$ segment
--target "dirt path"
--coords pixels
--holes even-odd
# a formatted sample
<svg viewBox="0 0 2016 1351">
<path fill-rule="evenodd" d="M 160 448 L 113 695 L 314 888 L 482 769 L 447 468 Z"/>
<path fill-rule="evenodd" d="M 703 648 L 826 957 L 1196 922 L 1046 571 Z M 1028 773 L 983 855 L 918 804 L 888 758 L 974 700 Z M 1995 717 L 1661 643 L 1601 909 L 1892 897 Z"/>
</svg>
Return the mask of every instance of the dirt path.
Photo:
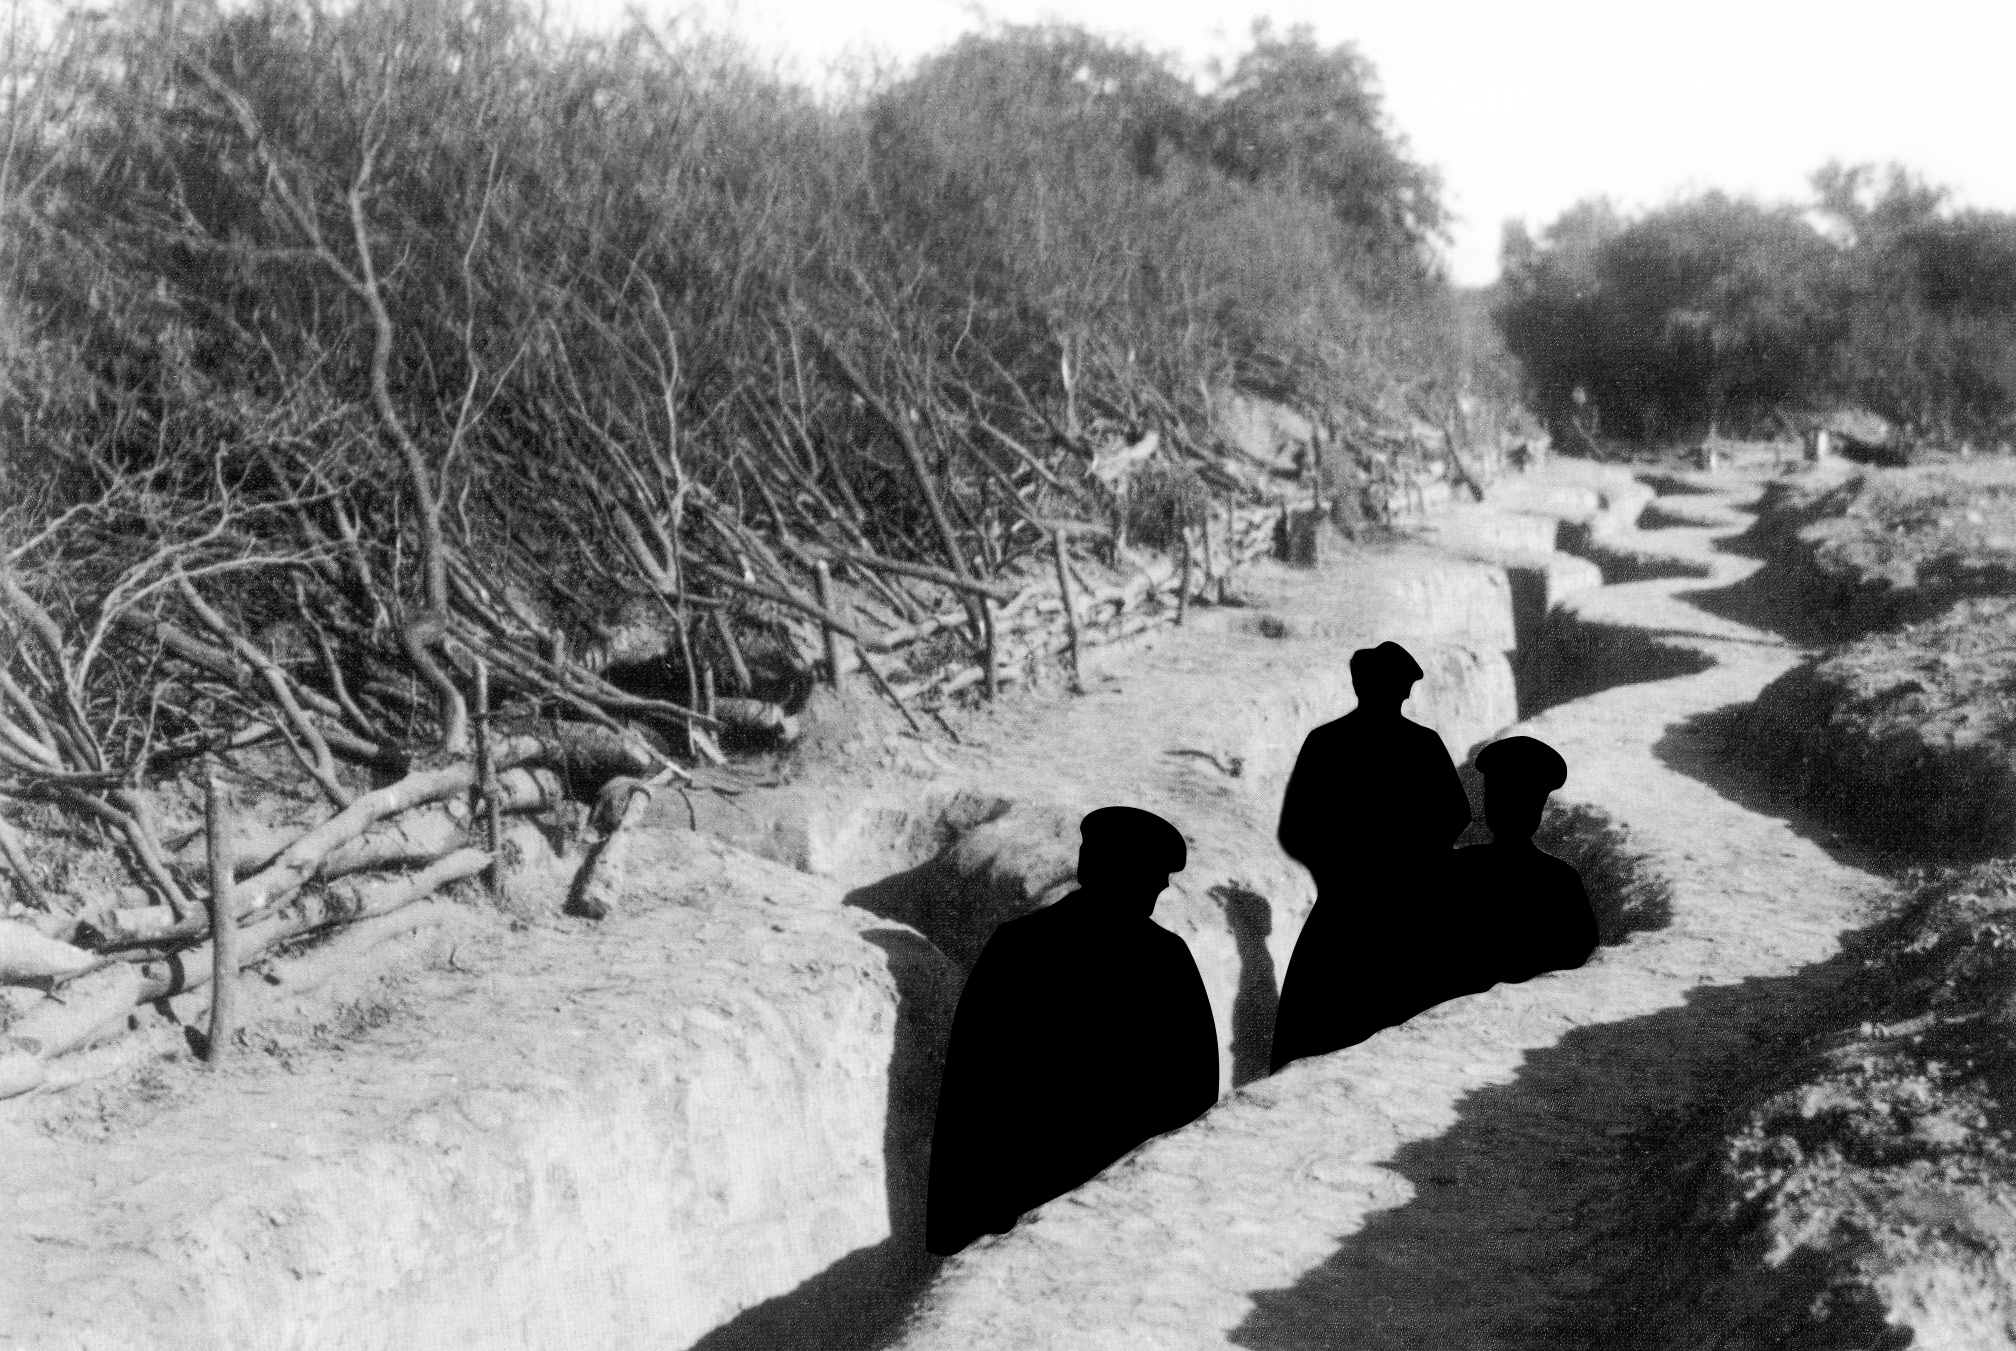
<svg viewBox="0 0 2016 1351">
<path fill-rule="evenodd" d="M 891 1231 L 914 1222 L 935 1012 L 950 1006 L 947 960 L 893 918 L 958 946 L 915 901 L 948 907 L 936 873 L 908 892 L 869 885 L 932 855 L 947 801 L 999 800 L 1003 813 L 961 836 L 1014 909 L 1068 874 L 1077 811 L 1121 800 L 1163 811 L 1196 841 L 1192 864 L 1157 914 L 1198 951 L 1242 1082 L 1266 1055 L 1266 1012 L 1310 888 L 1270 843 L 1281 783 L 1303 732 L 1349 707 L 1349 649 L 1396 636 L 1431 669 L 1409 712 L 1439 728 L 1458 755 L 1512 719 L 1514 611 L 1594 580 L 1587 563 L 1535 555 L 1616 480 L 1570 464 L 1497 492 L 1492 511 L 1453 513 L 1440 551 L 1419 546 L 1335 557 L 1318 576 L 1263 566 L 1241 580 L 1252 607 L 1199 611 L 1191 625 L 1090 661 L 1085 697 L 1021 696 L 963 721 L 963 747 L 865 731 L 835 764 L 782 789 L 661 801 L 634 897 L 600 926 L 553 917 L 519 931 L 468 920 L 346 1010 L 339 1027 L 262 1031 L 263 1052 L 208 1073 L 179 1058 L 0 1121 L 12 1187 L 0 1258 L 1 1343 L 70 1346 L 312 1346 L 340 1318 L 346 1346 L 554 1344 L 676 1346 L 850 1345 L 875 1300 L 907 1294 L 911 1254 Z M 927 1297 L 910 1346 L 1561 1346 L 1622 1246 L 1589 1250 L 1590 1235 L 1627 1232 L 1637 1213 L 1613 1204 L 1666 1112 L 1713 1096 L 1796 1001 L 1825 992 L 1828 954 L 1874 880 L 1837 863 L 1718 775 L 1713 727 L 1689 719 L 1749 699 L 1797 653 L 1741 621 L 1744 562 L 1713 545 L 1742 524 L 1725 495 L 1665 498 L 1666 514 L 1711 522 L 1605 540 L 1605 548 L 1691 558 L 1713 575 L 1570 592 L 1587 632 L 1638 634 L 1699 653 L 1699 673 L 1565 702 L 1531 723 L 1572 765 L 1565 793 L 1624 819 L 1675 884 L 1676 919 L 1572 974 L 1462 1000 L 1356 1049 L 1249 1087 L 1009 1235 L 953 1262 Z M 1449 556 L 1466 528 L 1478 554 L 1519 553 L 1528 582 Z M 1612 661 L 1661 652 L 1640 636 Z"/>
<path fill-rule="evenodd" d="M 1672 924 L 1600 953 L 1588 967 L 1453 1002 L 1362 1045 L 1243 1088 L 1190 1129 L 1154 1142 L 1097 1181 L 948 1264 L 900 1345 L 909 1348 L 1026 1347 L 1479 1348 L 1576 1345 L 1630 1251 L 1636 1172 L 1676 1115 L 1711 1101 L 1796 1017 L 1797 1007 L 1833 988 L 1838 935 L 1864 919 L 1883 886 L 1875 876 L 1838 860 L 1723 769 L 1714 712 L 1744 703 L 1800 657 L 1796 647 L 1727 616 L 1756 563 L 1717 547 L 1748 523 L 1736 506 L 1756 496 L 1756 482 L 1725 477 L 1707 494 L 1663 497 L 1660 529 L 1609 539 L 1608 546 L 1696 565 L 1706 577 L 1660 577 L 1577 594 L 1566 605 L 1584 623 L 1640 633 L 1706 661 L 1697 673 L 1611 688 L 1548 710 L 1519 727 L 1559 748 L 1571 767 L 1562 798 L 1599 807 L 1623 823 L 1674 889 Z"/>
</svg>

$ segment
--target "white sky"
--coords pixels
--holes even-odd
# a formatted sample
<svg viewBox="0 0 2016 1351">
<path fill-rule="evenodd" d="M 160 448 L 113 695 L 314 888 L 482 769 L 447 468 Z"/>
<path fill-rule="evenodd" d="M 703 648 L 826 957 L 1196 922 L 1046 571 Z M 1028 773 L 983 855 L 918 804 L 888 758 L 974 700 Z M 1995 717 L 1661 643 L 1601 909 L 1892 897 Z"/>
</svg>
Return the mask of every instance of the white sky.
<svg viewBox="0 0 2016 1351">
<path fill-rule="evenodd" d="M 1243 6 L 1196 0 L 921 0 L 710 0 L 706 11 L 814 76 L 851 50 L 914 59 L 990 19 L 1012 22 L 1063 19 L 1201 62 L 1237 53 L 1253 17 L 1265 13 L 1281 28 L 1307 21 L 1324 43 L 1353 41 L 1377 66 L 1389 114 L 1419 159 L 1441 169 L 1456 222 L 1451 258 L 1456 280 L 1478 284 L 1494 277 L 1501 223 L 1516 216 L 1539 228 L 1580 198 L 1605 194 L 1628 209 L 1711 187 L 1777 200 L 1805 200 L 1807 176 L 1827 160 L 1904 162 L 1970 205 L 2016 211 L 2016 0 L 1402 0 L 1371 4 L 1252 0 Z M 626 0 L 553 0 L 585 25 L 620 17 Z M 660 16 L 688 6 L 642 0 L 646 12 Z"/>
</svg>

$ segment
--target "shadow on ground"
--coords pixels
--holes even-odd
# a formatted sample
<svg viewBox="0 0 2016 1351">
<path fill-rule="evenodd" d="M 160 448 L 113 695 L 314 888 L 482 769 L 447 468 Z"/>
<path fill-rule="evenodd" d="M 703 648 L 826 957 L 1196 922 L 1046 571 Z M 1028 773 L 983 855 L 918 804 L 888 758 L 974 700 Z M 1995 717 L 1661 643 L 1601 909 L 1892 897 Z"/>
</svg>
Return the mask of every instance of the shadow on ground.
<svg viewBox="0 0 2016 1351">
<path fill-rule="evenodd" d="M 1757 734 L 1749 716 L 1753 705 L 1741 704 L 1704 712 L 1676 723 L 1652 746 L 1653 754 L 1664 764 L 1708 785 L 1727 799 L 1758 815 L 1775 818 L 1792 832 L 1819 847 L 1838 863 L 1879 875 L 1895 875 L 1914 862 L 1922 862 L 1922 851 L 1905 852 L 1883 848 L 1847 832 L 1848 817 L 1826 810 L 1824 804 L 1800 798 L 1792 788 L 1769 772 L 1771 766 L 1753 743 Z"/>
<path fill-rule="evenodd" d="M 1674 475 L 1654 472 L 1638 474 L 1638 479 L 1662 496 L 1687 496 L 1712 495 L 1719 491 L 1717 488 Z"/>
<path fill-rule="evenodd" d="M 749 1307 L 693 1344 L 693 1351 L 864 1351 L 887 1342 L 915 1297 L 942 1264 L 923 1247 L 928 1153 L 948 1025 L 946 991 L 938 987 L 943 960 L 923 937 L 902 929 L 871 929 L 862 938 L 889 953 L 889 969 L 898 981 L 899 1007 L 889 1075 L 883 1146 L 890 1236 L 879 1243 L 856 1250 L 785 1293 Z"/>
<path fill-rule="evenodd" d="M 1693 648 L 1664 642 L 1659 631 L 1587 621 L 1559 608 L 1548 614 L 1530 649 L 1522 649 L 1513 667 L 1519 717 L 1524 720 L 1557 706 L 1624 685 L 1652 682 L 1701 673 L 1713 665 L 1713 659 Z"/>
<path fill-rule="evenodd" d="M 1705 578 L 1712 574 L 1710 567 L 1704 563 L 1653 552 L 1642 552 L 1598 541 L 1587 522 L 1563 520 L 1557 528 L 1555 548 L 1560 552 L 1583 558 L 1597 565 L 1605 585 L 1670 578 Z"/>
<path fill-rule="evenodd" d="M 1842 954 L 1788 974 L 1693 988 L 1673 1007 L 1616 1021 L 1585 1024 L 1527 1055 L 1514 1081 L 1472 1092 L 1459 1103 L 1457 1124 L 1437 1137 L 1404 1145 L 1388 1165 L 1412 1187 L 1411 1200 L 1377 1214 L 1292 1286 L 1253 1292 L 1254 1309 L 1229 1340 L 1255 1351 L 1488 1347 L 1589 1351 L 1618 1347 L 1689 1351 L 1693 1348 L 1857 1347 L 1886 1351 L 1901 1344 L 1867 1291 L 1839 1287 L 1840 1273 L 1822 1254 L 1806 1253 L 1772 1268 L 1756 1216 L 1730 1218 L 1714 1203 L 1717 1166 L 1739 1114 L 1804 1054 L 1812 1034 L 1840 1023 L 1869 928 L 1844 935 Z M 1846 864 L 1870 868 L 1866 854 L 1800 813 L 1769 783 L 1727 757 L 1744 705 L 1692 717 L 1669 731 L 1654 748 L 1660 760 L 1747 809 L 1780 819 Z"/>
<path fill-rule="evenodd" d="M 1412 1186 L 1412 1200 L 1377 1214 L 1322 1264 L 1286 1288 L 1254 1292 L 1254 1309 L 1229 1340 L 1256 1351 L 1462 1347 L 1598 1348 L 1719 1346 L 1743 1325 L 1809 1306 L 1830 1277 L 1821 1264 L 1781 1266 L 1760 1289 L 1761 1251 L 1697 1252 L 1690 1289 L 1669 1289 L 1675 1236 L 1699 1231 L 1694 1208 L 1699 1161 L 1718 1152 L 1733 1104 L 1747 1102 L 1785 1058 L 1797 1052 L 1802 1029 L 1817 1022 L 1853 968 L 1838 958 L 1786 976 L 1695 988 L 1679 1006 L 1658 1013 L 1576 1028 L 1554 1045 L 1530 1053 L 1514 1082 L 1473 1092 L 1460 1103 L 1458 1124 L 1438 1137 L 1403 1146 L 1388 1166 Z M 1750 1287 L 1738 1304 L 1695 1298 L 1725 1277 Z M 1870 1312 L 1870 1345 L 1879 1345 L 1880 1314 Z"/>
<path fill-rule="evenodd" d="M 1264 1076 L 1270 1072 L 1279 983 L 1267 941 L 1273 925 L 1273 906 L 1264 896 L 1229 882 L 1213 888 L 1212 894 L 1222 906 L 1238 953 L 1240 973 L 1231 1013 L 1232 1084 L 1236 1088 Z"/>
</svg>

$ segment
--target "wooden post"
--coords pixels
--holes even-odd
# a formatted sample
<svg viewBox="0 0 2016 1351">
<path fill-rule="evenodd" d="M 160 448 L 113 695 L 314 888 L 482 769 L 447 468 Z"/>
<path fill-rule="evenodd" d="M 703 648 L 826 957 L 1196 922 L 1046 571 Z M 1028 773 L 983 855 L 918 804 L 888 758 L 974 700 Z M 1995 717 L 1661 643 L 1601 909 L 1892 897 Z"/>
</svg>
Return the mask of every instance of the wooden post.
<svg viewBox="0 0 2016 1351">
<path fill-rule="evenodd" d="M 484 871 L 485 886 L 494 901 L 502 893 L 501 819 L 490 729 L 490 683 L 487 663 L 479 656 L 474 660 L 477 785 L 484 814 L 486 846 L 491 859 Z"/>
<path fill-rule="evenodd" d="M 1226 604 L 1235 570 L 1240 560 L 1240 542 L 1238 536 L 1238 524 L 1237 507 L 1232 501 L 1227 502 L 1227 522 L 1224 539 L 1225 563 L 1217 581 L 1216 603 Z"/>
<path fill-rule="evenodd" d="M 208 1032 L 205 1045 L 205 1061 L 213 1065 L 221 1061 L 234 1018 L 238 948 L 231 849 L 227 836 L 222 787 L 213 766 L 205 777 L 205 818 L 210 894 L 210 922 L 213 951 L 212 998 Z"/>
<path fill-rule="evenodd" d="M 913 733 L 922 738 L 924 734 L 921 725 L 898 693 L 871 659 L 867 652 L 857 648 L 857 655 L 861 665 L 881 692 L 896 708 L 903 717 Z"/>
<path fill-rule="evenodd" d="M 1312 441 L 1310 455 L 1312 499 L 1312 516 L 1310 536 L 1309 564 L 1314 567 L 1320 560 L 1320 526 L 1323 516 L 1323 503 L 1320 466 L 1321 458 L 1319 445 Z"/>
<path fill-rule="evenodd" d="M 993 603 L 985 597 L 980 597 L 978 601 L 983 625 L 983 690 L 986 698 L 993 700 L 998 693 L 997 660 L 997 635 Z"/>
<path fill-rule="evenodd" d="M 837 692 L 841 687 L 841 670 L 839 658 L 839 633 L 822 621 L 822 634 L 831 687 Z M 815 561 L 815 573 L 818 599 L 821 609 L 829 615 L 836 614 L 830 566 L 824 559 Z"/>
<path fill-rule="evenodd" d="M 1203 564 L 1207 591 L 1216 576 L 1211 523 L 1212 519 L 1212 504 L 1207 497 L 1201 525 Z"/>
<path fill-rule="evenodd" d="M 1079 629 L 1069 570 L 1065 535 L 1060 529 L 1052 532 L 1053 553 L 1067 637 L 1071 688 L 1074 693 L 1081 692 L 1080 653 Z"/>
<path fill-rule="evenodd" d="M 1192 550 L 1190 529 L 1186 526 L 1181 528 L 1181 564 L 1178 590 L 1176 624 L 1181 627 L 1185 624 L 1192 581 Z"/>
</svg>

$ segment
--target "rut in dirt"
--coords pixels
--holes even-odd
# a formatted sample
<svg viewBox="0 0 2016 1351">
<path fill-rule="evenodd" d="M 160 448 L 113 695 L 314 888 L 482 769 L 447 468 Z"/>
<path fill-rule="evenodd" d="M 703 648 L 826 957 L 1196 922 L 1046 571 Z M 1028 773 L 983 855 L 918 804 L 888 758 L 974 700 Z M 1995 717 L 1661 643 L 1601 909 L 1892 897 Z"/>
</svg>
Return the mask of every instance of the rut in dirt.
<svg viewBox="0 0 2016 1351">
<path fill-rule="evenodd" d="M 1565 623 L 1633 633 L 1665 668 L 1610 671 L 1610 687 L 1552 707 L 1511 730 L 1547 740 L 1571 765 L 1561 799 L 1598 808 L 1629 829 L 1631 844 L 1672 887 L 1671 924 L 1601 951 L 1588 967 L 1453 1002 L 1362 1044 L 1245 1088 L 1189 1130 L 1164 1138 L 995 1244 L 950 1264 L 900 1344 L 912 1347 L 1077 1345 L 1469 1348 L 1596 1345 L 1595 1328 L 1615 1329 L 1634 1261 L 1671 1200 L 1647 1171 L 1680 1133 L 1714 1112 L 1840 984 L 1840 937 L 1869 919 L 1888 888 L 1873 871 L 1827 849 L 1825 831 L 1781 810 L 1768 789 L 1729 770 L 1726 719 L 1803 655 L 1780 635 L 1729 616 L 1758 562 L 1725 547 L 1748 527 L 1757 485 L 1733 481 L 1646 513 L 1659 528 L 1629 532 L 1608 547 L 1671 563 L 1566 601 Z"/>
</svg>

